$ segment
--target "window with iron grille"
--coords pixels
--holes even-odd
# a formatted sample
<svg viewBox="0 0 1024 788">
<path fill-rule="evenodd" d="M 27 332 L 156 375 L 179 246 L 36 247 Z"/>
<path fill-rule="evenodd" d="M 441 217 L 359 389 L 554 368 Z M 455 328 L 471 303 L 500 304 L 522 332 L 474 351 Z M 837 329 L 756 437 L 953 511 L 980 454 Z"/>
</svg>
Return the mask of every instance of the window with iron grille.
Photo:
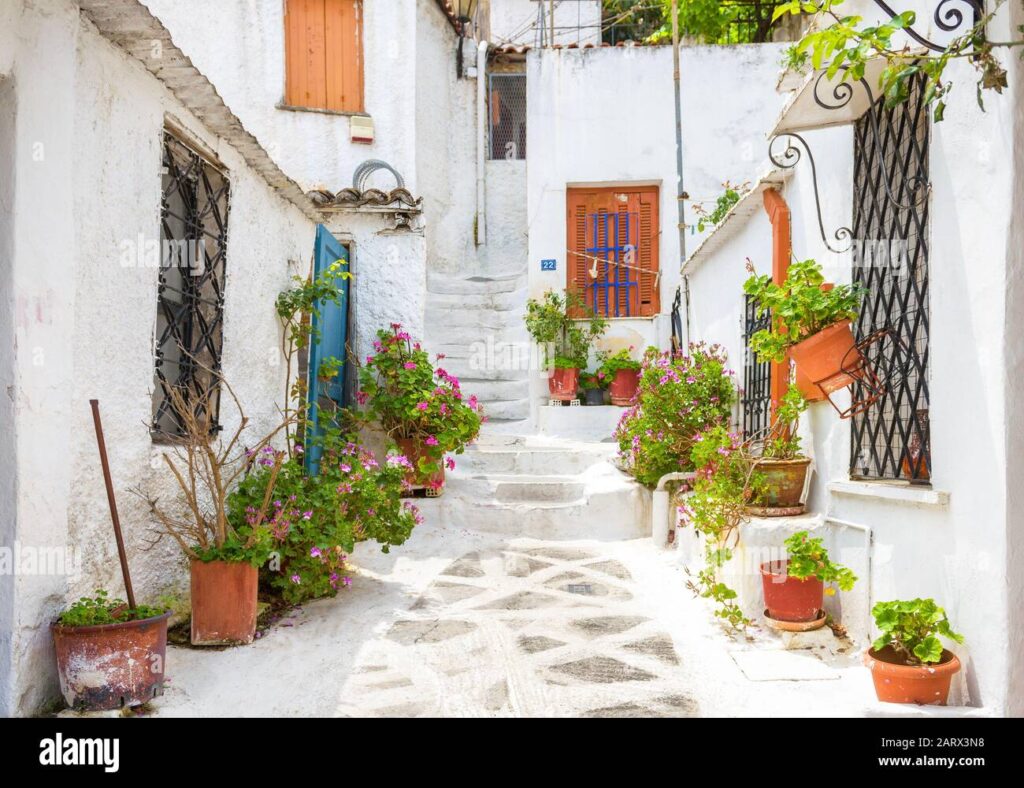
<svg viewBox="0 0 1024 788">
<path fill-rule="evenodd" d="M 889 340 L 871 344 L 866 351 L 867 361 L 889 381 L 884 394 L 865 411 L 853 417 L 851 431 L 851 476 L 872 479 L 902 479 L 923 484 L 930 479 L 928 359 L 929 355 L 928 199 L 925 186 L 929 181 L 929 114 L 923 100 L 924 76 L 912 80 L 909 100 L 889 109 L 881 101 L 855 124 L 853 235 L 862 251 L 854 259 L 854 280 L 868 289 L 855 330 L 858 341 L 881 329 L 889 330 Z M 858 400 L 864 392 L 855 383 L 852 396 Z"/>
<path fill-rule="evenodd" d="M 750 350 L 749 343 L 751 336 L 758 331 L 770 328 L 770 315 L 766 312 L 758 318 L 756 302 L 751 296 L 746 295 L 744 314 L 744 343 L 745 353 L 743 389 L 741 400 L 743 433 L 748 439 L 764 435 L 770 425 L 771 405 L 771 362 L 759 362 L 756 354 Z"/>
<path fill-rule="evenodd" d="M 521 73 L 511 74 L 492 73 L 488 75 L 489 141 L 489 159 L 526 159 L 526 132 L 527 112 L 526 75 Z"/>
<path fill-rule="evenodd" d="M 158 279 L 152 433 L 156 436 L 173 437 L 185 434 L 182 415 L 175 403 L 183 403 L 199 421 L 218 431 L 226 249 L 230 185 L 224 172 L 201 154 L 167 132 L 164 137 L 161 219 L 161 262 Z"/>
</svg>

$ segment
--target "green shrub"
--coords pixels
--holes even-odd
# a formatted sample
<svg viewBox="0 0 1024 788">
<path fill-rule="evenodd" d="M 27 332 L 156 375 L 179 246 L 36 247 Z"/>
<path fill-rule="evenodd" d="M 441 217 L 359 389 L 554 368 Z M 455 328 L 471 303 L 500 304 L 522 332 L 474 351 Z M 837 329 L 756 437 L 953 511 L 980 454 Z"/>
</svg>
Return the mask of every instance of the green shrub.
<svg viewBox="0 0 1024 788">
<path fill-rule="evenodd" d="M 527 330 L 536 343 L 548 346 L 548 364 L 557 368 L 586 369 L 590 347 L 596 339 L 604 333 L 608 325 L 608 321 L 595 315 L 577 292 L 570 291 L 562 295 L 549 289 L 541 299 L 528 299 L 525 320 Z M 587 317 L 581 319 L 570 318 L 569 312 L 575 310 L 583 312 Z"/>
<path fill-rule="evenodd" d="M 799 531 L 784 541 L 788 558 L 787 576 L 797 579 L 803 579 L 814 577 L 825 583 L 835 582 L 842 591 L 851 591 L 858 577 L 850 570 L 831 561 L 828 552 L 819 538 L 810 538 L 807 531 Z M 825 594 L 834 594 L 834 589 L 826 588 Z"/>
<path fill-rule="evenodd" d="M 872 644 L 876 652 L 890 645 L 909 664 L 934 664 L 941 660 L 943 648 L 939 635 L 959 643 L 965 642 L 963 636 L 953 631 L 943 608 L 938 606 L 933 599 L 919 599 L 879 602 L 871 609 L 876 625 L 882 634 Z"/>
<path fill-rule="evenodd" d="M 129 608 L 127 603 L 120 599 L 110 599 L 107 590 L 97 589 L 94 597 L 82 597 L 61 613 L 58 620 L 61 625 L 71 627 L 104 625 L 142 620 L 162 615 L 167 611 L 161 608 L 141 604 L 135 608 Z"/>
</svg>

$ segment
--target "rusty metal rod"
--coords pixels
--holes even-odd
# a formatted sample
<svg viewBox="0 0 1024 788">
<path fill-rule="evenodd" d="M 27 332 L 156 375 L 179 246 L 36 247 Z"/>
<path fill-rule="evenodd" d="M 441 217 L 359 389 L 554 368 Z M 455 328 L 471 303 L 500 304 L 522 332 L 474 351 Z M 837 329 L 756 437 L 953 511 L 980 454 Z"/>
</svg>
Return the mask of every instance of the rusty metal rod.
<svg viewBox="0 0 1024 788">
<path fill-rule="evenodd" d="M 130 609 L 137 608 L 131 581 L 124 543 L 118 515 L 115 496 L 109 467 L 99 409 L 99 401 L 93 398 L 90 402 L 106 490 L 117 546 L 124 584 Z"/>
</svg>

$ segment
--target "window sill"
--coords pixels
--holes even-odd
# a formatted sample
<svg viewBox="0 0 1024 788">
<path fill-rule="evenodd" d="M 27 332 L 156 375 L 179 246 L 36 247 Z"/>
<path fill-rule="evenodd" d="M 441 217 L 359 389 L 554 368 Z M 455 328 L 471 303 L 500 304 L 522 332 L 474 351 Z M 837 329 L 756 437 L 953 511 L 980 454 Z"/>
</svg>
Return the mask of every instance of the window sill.
<svg viewBox="0 0 1024 788">
<path fill-rule="evenodd" d="M 865 498 L 924 506 L 937 507 L 947 507 L 950 496 L 949 492 L 895 481 L 891 482 L 850 481 L 829 482 L 827 489 L 831 494 Z"/>
<path fill-rule="evenodd" d="M 351 117 L 355 116 L 366 117 L 371 117 L 366 111 L 346 111 L 288 105 L 282 102 L 275 105 L 276 109 L 293 112 L 304 112 L 336 116 Z"/>
</svg>

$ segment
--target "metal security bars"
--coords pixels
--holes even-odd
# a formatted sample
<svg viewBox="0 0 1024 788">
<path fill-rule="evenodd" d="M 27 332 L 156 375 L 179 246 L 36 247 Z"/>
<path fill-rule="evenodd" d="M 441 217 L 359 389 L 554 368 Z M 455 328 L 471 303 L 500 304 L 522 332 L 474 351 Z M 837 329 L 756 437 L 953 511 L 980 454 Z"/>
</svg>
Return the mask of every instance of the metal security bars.
<svg viewBox="0 0 1024 788">
<path fill-rule="evenodd" d="M 527 134 L 527 95 L 525 74 L 488 74 L 489 144 L 489 159 L 525 160 L 526 156 Z"/>
<path fill-rule="evenodd" d="M 627 317 L 638 315 L 639 290 L 640 284 L 637 274 L 639 257 L 639 216 L 635 213 L 621 211 L 617 212 L 598 212 L 587 215 L 585 255 L 588 274 L 584 295 L 586 303 L 596 314 L 606 317 Z"/>
<path fill-rule="evenodd" d="M 854 125 L 853 279 L 867 290 L 855 331 L 858 341 L 878 331 L 887 331 L 890 340 L 871 344 L 865 350 L 868 362 L 888 381 L 882 396 L 863 412 L 853 416 L 851 430 L 851 476 L 872 479 L 902 479 L 923 484 L 930 479 L 928 364 L 929 347 L 928 252 L 929 114 L 923 101 L 924 77 L 918 74 L 912 81 L 908 100 L 890 109 L 880 102 Z M 863 395 L 861 384 L 854 384 L 852 395 L 856 401 Z"/>
<path fill-rule="evenodd" d="M 743 384 L 741 400 L 741 415 L 744 437 L 751 438 L 765 434 L 770 425 L 771 409 L 771 363 L 758 361 L 756 354 L 749 349 L 750 337 L 757 331 L 770 328 L 770 314 L 766 312 L 758 318 L 756 301 L 746 294 L 745 300 L 743 332 L 745 353 Z"/>
<path fill-rule="evenodd" d="M 190 408 L 199 422 L 207 424 L 211 431 L 219 430 L 220 381 L 223 332 L 225 265 L 229 202 L 229 182 L 223 172 L 197 152 L 172 135 L 164 133 L 161 220 L 161 257 L 158 286 L 152 430 L 154 436 L 183 436 L 184 423 L 174 401 Z"/>
</svg>

